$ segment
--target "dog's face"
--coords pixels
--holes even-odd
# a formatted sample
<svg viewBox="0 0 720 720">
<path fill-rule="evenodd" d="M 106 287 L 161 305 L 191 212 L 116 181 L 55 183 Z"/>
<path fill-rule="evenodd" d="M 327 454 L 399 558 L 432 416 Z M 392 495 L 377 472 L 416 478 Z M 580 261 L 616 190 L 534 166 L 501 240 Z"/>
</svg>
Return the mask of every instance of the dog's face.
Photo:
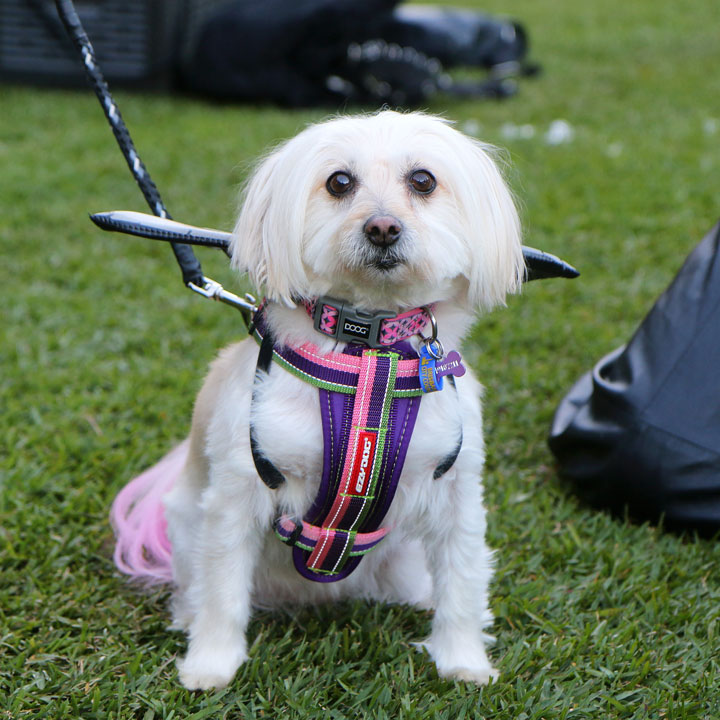
<svg viewBox="0 0 720 720">
<path fill-rule="evenodd" d="M 289 302 L 294 298 L 330 294 L 367 308 L 402 308 L 450 298 L 470 307 L 488 307 L 503 301 L 506 293 L 516 290 L 522 278 L 523 264 L 518 218 L 512 198 L 486 147 L 460 133 L 441 120 L 421 114 L 403 114 L 387 111 L 371 116 L 342 118 L 312 126 L 279 148 L 262 162 L 246 187 L 243 208 L 233 238 L 233 265 L 249 274 L 271 299 Z"/>
</svg>

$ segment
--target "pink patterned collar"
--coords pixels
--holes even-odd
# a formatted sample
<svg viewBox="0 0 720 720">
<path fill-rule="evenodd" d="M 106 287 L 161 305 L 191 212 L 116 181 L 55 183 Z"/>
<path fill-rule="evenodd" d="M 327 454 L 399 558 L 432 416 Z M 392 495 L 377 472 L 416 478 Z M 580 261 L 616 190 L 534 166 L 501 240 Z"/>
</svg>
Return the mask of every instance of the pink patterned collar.
<svg viewBox="0 0 720 720">
<path fill-rule="evenodd" d="M 319 298 L 298 300 L 304 305 L 309 316 L 313 319 L 315 329 L 326 336 L 334 338 L 341 342 L 360 342 L 372 348 L 386 347 L 407 339 L 421 332 L 431 320 L 431 315 L 434 305 L 430 305 L 411 309 L 397 315 L 389 311 L 369 311 L 361 310 L 343 301 L 327 296 L 323 296 Z"/>
</svg>

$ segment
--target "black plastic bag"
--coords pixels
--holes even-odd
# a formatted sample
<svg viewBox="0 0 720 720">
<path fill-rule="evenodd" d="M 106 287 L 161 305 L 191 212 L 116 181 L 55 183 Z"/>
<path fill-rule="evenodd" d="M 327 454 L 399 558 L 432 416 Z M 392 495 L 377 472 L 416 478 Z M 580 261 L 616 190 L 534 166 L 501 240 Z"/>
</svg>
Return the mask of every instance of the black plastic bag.
<svg viewBox="0 0 720 720">
<path fill-rule="evenodd" d="M 668 529 L 693 529 L 704 535 L 720 531 L 720 226 L 719 222 L 692 252 L 668 289 L 662 294 L 629 343 L 604 358 L 570 390 L 557 409 L 548 443 L 558 462 L 560 475 L 572 481 L 580 496 L 593 505 L 621 513 L 627 508 L 632 517 L 656 522 L 662 517 Z"/>
</svg>

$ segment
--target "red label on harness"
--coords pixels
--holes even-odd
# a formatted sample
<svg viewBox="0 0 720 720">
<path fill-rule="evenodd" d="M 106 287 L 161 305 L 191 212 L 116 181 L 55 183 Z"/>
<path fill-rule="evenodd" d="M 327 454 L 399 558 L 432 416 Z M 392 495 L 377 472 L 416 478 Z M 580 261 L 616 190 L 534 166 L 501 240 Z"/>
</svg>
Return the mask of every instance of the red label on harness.
<svg viewBox="0 0 720 720">
<path fill-rule="evenodd" d="M 364 496 L 367 490 L 371 475 L 377 438 L 377 433 L 364 431 L 360 431 L 353 466 L 348 485 L 347 493 L 353 495 Z"/>
</svg>

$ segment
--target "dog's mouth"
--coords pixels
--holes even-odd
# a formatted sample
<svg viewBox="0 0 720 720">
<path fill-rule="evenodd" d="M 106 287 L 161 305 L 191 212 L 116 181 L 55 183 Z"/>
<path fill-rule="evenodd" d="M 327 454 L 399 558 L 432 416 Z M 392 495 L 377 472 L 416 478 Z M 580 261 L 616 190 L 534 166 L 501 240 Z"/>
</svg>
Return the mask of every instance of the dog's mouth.
<svg viewBox="0 0 720 720">
<path fill-rule="evenodd" d="M 374 259 L 370 265 L 377 270 L 383 272 L 390 272 L 403 262 L 401 259 L 393 255 L 387 255 L 389 256 Z"/>
<path fill-rule="evenodd" d="M 394 248 L 378 248 L 369 253 L 366 259 L 366 265 L 372 269 L 384 274 L 389 273 L 406 262 L 406 258 Z"/>
<path fill-rule="evenodd" d="M 355 282 L 373 282 L 382 281 L 383 283 L 394 280 L 396 275 L 400 274 L 411 263 L 406 242 L 400 241 L 388 247 L 380 247 L 367 242 L 364 237 L 350 236 L 343 244 L 339 257 L 342 263 L 343 270 L 350 272 L 355 278 Z"/>
</svg>

